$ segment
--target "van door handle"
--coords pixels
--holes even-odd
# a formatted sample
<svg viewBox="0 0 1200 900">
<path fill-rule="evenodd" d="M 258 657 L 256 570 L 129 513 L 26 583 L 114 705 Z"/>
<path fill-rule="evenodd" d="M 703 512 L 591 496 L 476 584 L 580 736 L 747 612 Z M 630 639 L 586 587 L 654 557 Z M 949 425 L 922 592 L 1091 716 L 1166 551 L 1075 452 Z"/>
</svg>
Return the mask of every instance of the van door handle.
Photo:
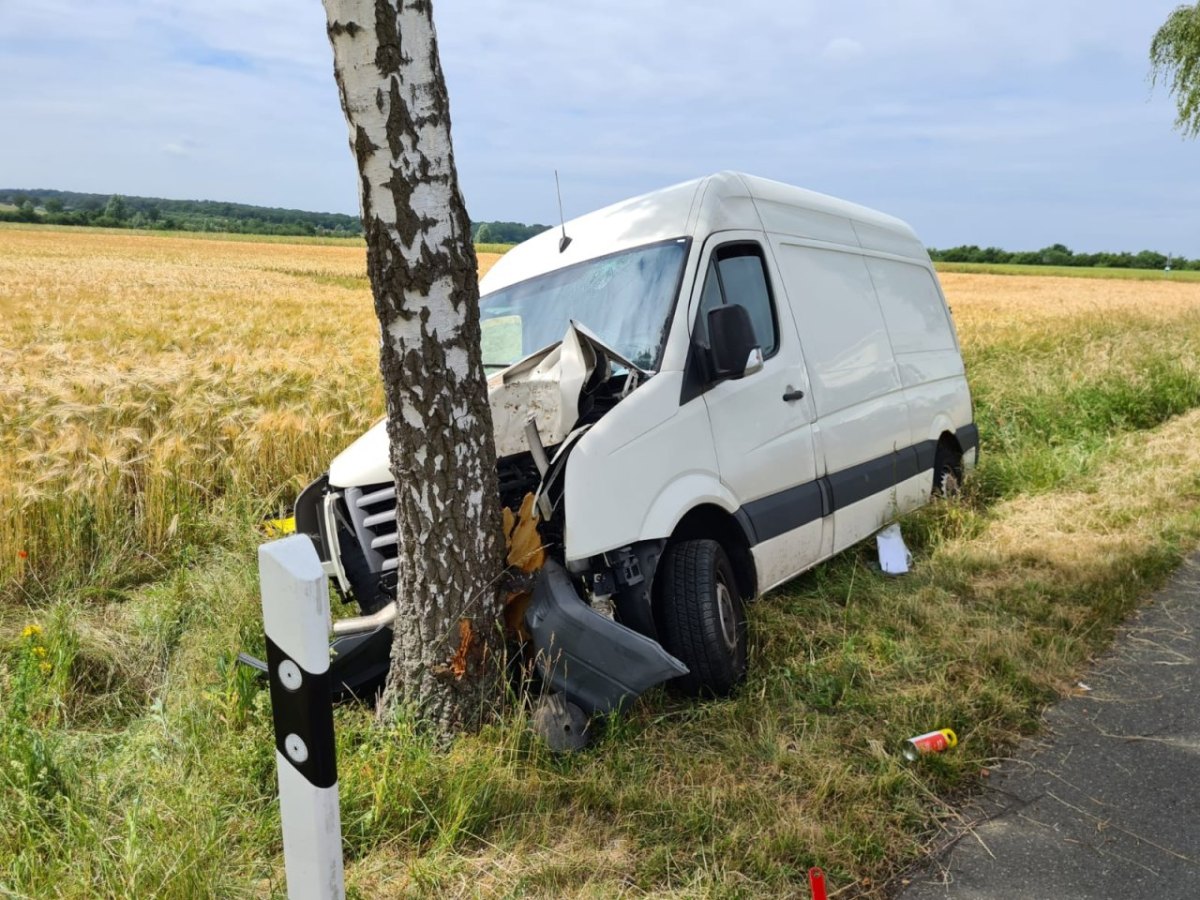
<svg viewBox="0 0 1200 900">
<path fill-rule="evenodd" d="M 789 390 L 782 395 L 782 399 L 786 402 L 793 402 L 802 399 L 805 395 L 803 390 L 791 389 L 789 385 Z"/>
</svg>

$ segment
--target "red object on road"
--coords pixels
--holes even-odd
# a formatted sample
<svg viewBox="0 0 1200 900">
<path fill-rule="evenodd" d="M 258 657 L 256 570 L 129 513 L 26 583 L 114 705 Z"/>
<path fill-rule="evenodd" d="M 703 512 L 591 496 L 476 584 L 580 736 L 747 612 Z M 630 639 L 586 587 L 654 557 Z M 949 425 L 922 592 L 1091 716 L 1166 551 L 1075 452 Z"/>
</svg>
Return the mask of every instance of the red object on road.
<svg viewBox="0 0 1200 900">
<path fill-rule="evenodd" d="M 819 867 L 811 867 L 808 872 L 809 883 L 812 896 L 812 900 L 827 900 L 824 871 Z"/>
</svg>

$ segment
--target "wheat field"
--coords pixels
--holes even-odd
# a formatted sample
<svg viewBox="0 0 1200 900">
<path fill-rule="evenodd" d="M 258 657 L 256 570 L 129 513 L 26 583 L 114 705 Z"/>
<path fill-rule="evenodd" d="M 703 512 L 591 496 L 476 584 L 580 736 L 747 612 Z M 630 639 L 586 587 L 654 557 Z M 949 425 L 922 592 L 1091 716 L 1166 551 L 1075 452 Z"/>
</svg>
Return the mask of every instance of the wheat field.
<svg viewBox="0 0 1200 900">
<path fill-rule="evenodd" d="M 1121 618 L 1200 538 L 1200 283 L 947 273 L 941 276 L 961 338 L 981 431 L 982 461 L 961 499 L 924 509 L 902 523 L 917 566 L 905 580 L 879 577 L 868 544 L 820 567 L 751 608 L 752 677 L 733 700 L 691 705 L 654 691 L 605 729 L 593 751 L 562 760 L 531 739 L 519 702 L 494 726 L 443 751 L 406 720 L 381 728 L 363 710 L 339 709 L 337 723 L 348 886 L 356 896 L 778 897 L 802 894 L 806 867 L 823 865 L 840 896 L 884 896 L 955 818 L 950 799 L 979 786 L 981 772 L 1037 726 L 1040 707 L 1067 687 Z M 236 650 L 262 651 L 254 559 L 260 524 L 381 414 L 376 329 L 360 242 L 256 240 L 0 227 L 0 703 L 0 893 L 16 896 L 283 897 L 269 707 L 262 686 L 232 662 Z M 908 767 L 893 750 L 900 738 L 943 725 L 960 731 L 957 751 Z"/>
<path fill-rule="evenodd" d="M 377 375 L 377 326 L 369 296 L 362 245 L 260 243 L 157 237 L 135 234 L 6 229 L 0 232 L 0 406 L 0 549 L 0 597 L 87 580 L 114 584 L 160 567 L 173 545 L 184 544 L 212 502 L 230 496 L 270 506 L 285 504 L 341 448 L 382 415 L 382 394 Z M 489 267 L 495 255 L 481 254 L 481 266 Z"/>
</svg>

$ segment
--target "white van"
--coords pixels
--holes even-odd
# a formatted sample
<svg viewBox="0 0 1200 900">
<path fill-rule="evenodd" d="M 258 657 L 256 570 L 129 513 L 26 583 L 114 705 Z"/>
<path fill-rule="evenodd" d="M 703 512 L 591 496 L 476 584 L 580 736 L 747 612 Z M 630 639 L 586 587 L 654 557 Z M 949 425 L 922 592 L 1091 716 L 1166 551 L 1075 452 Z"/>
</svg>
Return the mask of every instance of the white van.
<svg viewBox="0 0 1200 900">
<path fill-rule="evenodd" d="M 877 531 L 897 516 L 917 507 L 975 463 L 978 437 L 955 329 L 928 255 L 912 230 L 899 220 L 835 198 L 728 171 L 651 193 L 572 220 L 509 251 L 481 281 L 482 334 L 496 434 L 502 504 L 516 511 L 527 494 L 535 494 L 540 536 L 550 558 L 539 572 L 525 623 L 549 681 L 586 712 L 603 712 L 662 679 L 693 694 L 725 695 L 743 678 L 746 668 L 745 603 Z M 311 535 L 335 584 L 365 615 L 338 624 L 344 686 L 360 690 L 386 669 L 395 586 L 396 521 L 383 422 L 342 453 L 297 501 L 297 528 Z"/>
</svg>

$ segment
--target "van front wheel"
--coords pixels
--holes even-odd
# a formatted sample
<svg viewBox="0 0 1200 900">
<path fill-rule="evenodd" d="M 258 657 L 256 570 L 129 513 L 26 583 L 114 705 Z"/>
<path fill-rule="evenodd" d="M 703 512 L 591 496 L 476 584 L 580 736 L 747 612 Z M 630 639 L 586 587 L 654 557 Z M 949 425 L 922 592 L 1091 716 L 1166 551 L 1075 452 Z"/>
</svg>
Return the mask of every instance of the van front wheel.
<svg viewBox="0 0 1200 900">
<path fill-rule="evenodd" d="M 744 678 L 747 666 L 747 645 L 745 612 L 731 565 L 721 545 L 713 539 L 684 540 L 669 547 L 660 565 L 660 630 L 664 647 L 688 667 L 689 673 L 672 681 L 671 686 L 681 693 L 692 696 L 723 696 L 729 694 Z"/>
</svg>

